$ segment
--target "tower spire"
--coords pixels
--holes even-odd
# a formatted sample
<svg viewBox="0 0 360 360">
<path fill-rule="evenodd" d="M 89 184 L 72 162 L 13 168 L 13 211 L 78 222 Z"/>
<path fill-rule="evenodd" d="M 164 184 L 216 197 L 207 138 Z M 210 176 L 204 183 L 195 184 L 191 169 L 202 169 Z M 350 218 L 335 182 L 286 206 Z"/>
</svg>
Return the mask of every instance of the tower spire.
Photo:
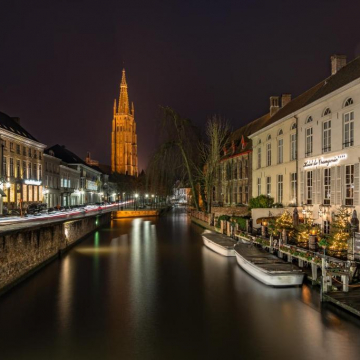
<svg viewBox="0 0 360 360">
<path fill-rule="evenodd" d="M 119 102 L 118 106 L 119 106 L 118 110 L 120 114 L 129 114 L 129 102 L 127 88 L 126 77 L 125 73 L 125 69 L 123 69 L 122 72 L 122 78 L 120 86 L 120 93 Z"/>
</svg>

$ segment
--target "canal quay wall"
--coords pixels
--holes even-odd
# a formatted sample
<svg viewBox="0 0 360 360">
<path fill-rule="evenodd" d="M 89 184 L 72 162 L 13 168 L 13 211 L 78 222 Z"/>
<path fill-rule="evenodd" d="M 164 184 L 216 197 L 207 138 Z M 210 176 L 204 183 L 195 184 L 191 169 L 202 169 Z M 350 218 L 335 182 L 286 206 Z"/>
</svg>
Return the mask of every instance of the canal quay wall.
<svg viewBox="0 0 360 360">
<path fill-rule="evenodd" d="M 102 226 L 111 222 L 111 212 L 107 213 L 91 216 L 76 220 L 65 221 L 49 224 L 30 226 L 24 229 L 10 230 L 4 231 L 0 233 L 0 295 L 4 293 L 17 284 L 59 256 L 85 237 Z"/>
</svg>

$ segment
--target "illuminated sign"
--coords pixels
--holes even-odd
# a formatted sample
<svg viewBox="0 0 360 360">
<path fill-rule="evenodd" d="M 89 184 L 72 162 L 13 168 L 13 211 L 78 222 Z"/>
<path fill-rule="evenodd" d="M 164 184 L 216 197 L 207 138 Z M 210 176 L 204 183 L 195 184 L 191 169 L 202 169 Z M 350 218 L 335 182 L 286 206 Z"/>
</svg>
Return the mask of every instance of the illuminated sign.
<svg viewBox="0 0 360 360">
<path fill-rule="evenodd" d="M 24 183 L 27 185 L 36 185 L 38 186 L 42 184 L 42 181 L 41 180 L 37 180 L 27 179 L 28 180 L 24 180 Z"/>
<path fill-rule="evenodd" d="M 306 168 L 321 167 L 330 167 L 336 165 L 341 161 L 346 159 L 347 158 L 347 154 L 342 154 L 327 158 L 320 157 L 322 158 L 315 158 L 310 160 L 306 160 L 304 163 L 303 168 L 308 169 Z"/>
<path fill-rule="evenodd" d="M 95 181 L 87 180 L 86 181 L 86 189 L 89 190 L 97 190 L 98 187 L 96 182 Z"/>
</svg>

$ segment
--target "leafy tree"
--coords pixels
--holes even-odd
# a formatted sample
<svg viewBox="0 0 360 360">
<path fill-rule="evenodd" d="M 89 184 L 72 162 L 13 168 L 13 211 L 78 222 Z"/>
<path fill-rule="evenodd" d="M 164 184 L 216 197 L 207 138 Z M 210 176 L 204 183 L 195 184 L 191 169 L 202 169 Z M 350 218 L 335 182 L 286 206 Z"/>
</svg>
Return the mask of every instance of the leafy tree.
<svg viewBox="0 0 360 360">
<path fill-rule="evenodd" d="M 264 195 L 260 195 L 256 197 L 251 199 L 250 198 L 249 205 L 250 209 L 257 208 L 270 208 L 273 206 L 274 202 L 274 198 Z"/>
</svg>

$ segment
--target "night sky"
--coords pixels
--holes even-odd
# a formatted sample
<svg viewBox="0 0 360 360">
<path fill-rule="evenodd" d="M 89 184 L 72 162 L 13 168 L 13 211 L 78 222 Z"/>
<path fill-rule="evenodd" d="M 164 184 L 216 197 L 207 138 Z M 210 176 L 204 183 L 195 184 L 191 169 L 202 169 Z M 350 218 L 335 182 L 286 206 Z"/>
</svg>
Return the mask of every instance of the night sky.
<svg viewBox="0 0 360 360">
<path fill-rule="evenodd" d="M 135 118 L 138 128 L 139 169 L 145 168 L 149 155 L 154 149 L 159 105 L 169 105 L 202 127 L 208 116 L 217 113 L 227 118 L 234 129 L 268 111 L 270 96 L 291 93 L 296 96 L 330 74 L 330 56 L 334 53 L 345 53 L 350 60 L 360 54 L 360 0 L 272 1 L 266 0 L 240 1 L 185 1 L 156 1 L 24 0 L 1 0 L 0 5 L 0 110 L 12 116 L 19 116 L 24 127 L 40 141 L 50 146 L 56 143 L 63 144 L 83 158 L 89 150 L 93 158 L 110 164 L 110 133 L 114 98 L 118 98 L 122 67 L 125 63 L 130 99 L 135 105 Z"/>
</svg>

